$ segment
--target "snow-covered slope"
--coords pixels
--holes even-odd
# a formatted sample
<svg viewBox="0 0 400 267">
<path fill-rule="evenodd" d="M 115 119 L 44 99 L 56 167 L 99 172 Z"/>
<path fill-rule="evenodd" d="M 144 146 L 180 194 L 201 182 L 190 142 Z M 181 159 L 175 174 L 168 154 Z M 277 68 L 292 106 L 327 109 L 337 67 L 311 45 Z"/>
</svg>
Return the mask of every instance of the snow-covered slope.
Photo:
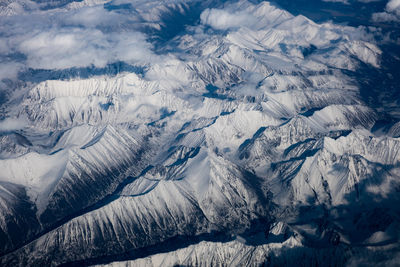
<svg viewBox="0 0 400 267">
<path fill-rule="evenodd" d="M 327 23 L 318 24 L 303 16 L 295 16 L 269 2 L 230 1 L 63 1 L 18 9 L 13 6 L 24 2 L 16 1 L 1 6 L 1 20 L 11 24 L 28 14 L 47 15 L 56 21 L 54 39 L 61 36 L 71 43 L 53 43 L 73 59 L 49 49 L 46 42 L 34 47 L 28 45 L 47 38 L 27 34 L 20 40 L 10 35 L 9 42 L 24 42 L 12 52 L 26 55 L 17 60 L 38 63 L 39 69 L 21 69 L 17 88 L 1 106 L 6 111 L 0 127 L 0 265 L 24 266 L 74 264 L 87 265 L 127 259 L 126 266 L 198 266 L 254 266 L 262 264 L 291 264 L 290 255 L 320 263 L 324 257 L 336 257 L 331 263 L 341 265 L 353 256 L 345 247 L 360 246 L 354 253 L 365 253 L 366 246 L 392 247 L 394 252 L 400 235 L 398 202 L 400 146 L 397 123 L 393 125 L 388 135 L 374 136 L 370 131 L 380 116 L 361 99 L 356 73 L 360 67 L 379 68 L 381 52 L 365 29 Z M 75 67 L 75 47 L 96 54 L 96 62 L 85 57 Z M 96 34 L 97 45 L 76 43 L 86 35 Z M 118 61 L 127 61 L 121 71 L 110 71 Z M 67 38 L 61 24 L 73 28 Z M 170 26 L 178 20 L 185 24 L 181 29 Z M 40 26 L 44 21 L 38 18 L 33 23 Z M 52 60 L 59 57 L 64 59 L 55 65 Z M 103 22 L 96 19 L 99 14 L 105 17 Z M 84 27 L 91 30 L 81 34 Z M 121 23 L 114 23 L 117 15 Z"/>
<path fill-rule="evenodd" d="M 395 266 L 399 259 L 398 253 L 394 258 L 380 259 L 378 255 L 383 255 L 387 256 L 394 253 L 389 249 L 377 249 L 365 250 L 358 248 L 353 250 L 354 257 L 344 247 L 338 248 L 328 248 L 320 250 L 313 256 L 313 250 L 302 247 L 300 243 L 293 237 L 283 242 L 281 239 L 270 239 L 266 244 L 257 246 L 243 243 L 241 239 L 227 242 L 211 242 L 203 241 L 195 245 L 167 253 L 162 253 L 131 261 L 117 261 L 110 264 L 95 266 L 125 267 L 138 266 L 150 267 L 161 266 L 259 266 L 265 264 L 268 266 L 294 266 L 300 263 L 306 266 L 314 264 L 325 265 L 327 261 L 325 257 L 330 257 L 329 261 L 340 266 L 347 262 L 352 266 L 362 265 Z"/>
</svg>

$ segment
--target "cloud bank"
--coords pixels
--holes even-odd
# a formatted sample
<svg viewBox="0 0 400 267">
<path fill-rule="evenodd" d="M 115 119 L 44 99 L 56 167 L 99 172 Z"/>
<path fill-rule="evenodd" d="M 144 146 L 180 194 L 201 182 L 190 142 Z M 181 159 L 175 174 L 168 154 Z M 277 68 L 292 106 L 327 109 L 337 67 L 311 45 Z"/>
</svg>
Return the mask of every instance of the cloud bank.
<svg viewBox="0 0 400 267">
<path fill-rule="evenodd" d="M 17 73 L 25 68 L 40 69 L 66 69 L 76 67 L 85 67 L 89 66 L 102 67 L 113 62 L 122 61 L 132 64 L 144 64 L 156 60 L 157 56 L 152 51 L 152 46 L 147 40 L 147 36 L 136 27 L 131 26 L 138 20 L 131 14 L 105 9 L 104 5 L 74 9 L 57 9 L 46 11 L 38 9 L 27 14 L 22 12 L 15 14 L 19 9 L 0 15 L 0 81 L 4 79 L 15 79 Z"/>
<path fill-rule="evenodd" d="M 151 45 L 146 42 L 146 38 L 142 33 L 134 32 L 112 33 L 108 34 L 96 29 L 86 29 L 75 28 L 71 29 L 55 29 L 45 32 L 36 32 L 27 36 L 17 47 L 17 51 L 22 53 L 27 56 L 26 65 L 31 68 L 54 69 L 62 69 L 74 67 L 83 67 L 92 65 L 98 67 L 103 67 L 108 63 L 122 60 L 132 63 L 142 63 L 152 56 Z"/>
<path fill-rule="evenodd" d="M 387 4 L 384 12 L 374 13 L 372 17 L 373 20 L 377 22 L 400 22 L 400 0 L 390 0 Z"/>
</svg>

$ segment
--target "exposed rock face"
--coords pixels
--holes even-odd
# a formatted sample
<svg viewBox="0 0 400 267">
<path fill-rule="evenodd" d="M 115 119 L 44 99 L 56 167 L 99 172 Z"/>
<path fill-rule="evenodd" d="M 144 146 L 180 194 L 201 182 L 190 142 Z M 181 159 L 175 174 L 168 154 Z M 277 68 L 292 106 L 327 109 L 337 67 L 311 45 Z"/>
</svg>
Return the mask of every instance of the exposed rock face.
<svg viewBox="0 0 400 267">
<path fill-rule="evenodd" d="M 112 1 L 54 1 L 50 4 L 26 1 L 10 1 L 0 7 L 2 21 L 30 13 L 61 17 L 92 8 L 121 16 L 121 25 L 101 25 L 97 28 L 105 35 L 109 31 L 137 31 L 154 41 L 145 48 L 152 51 L 148 59 L 132 60 L 120 71 L 112 72 L 123 65 L 109 64 L 105 67 L 69 68 L 33 73 L 23 72 L 20 78 L 26 82 L 1 106 L 6 110 L 5 121 L 22 127 L 0 130 L 0 266 L 25 266 L 75 264 L 86 265 L 123 260 L 132 260 L 110 265 L 137 266 L 248 266 L 292 264 L 298 259 L 322 264 L 326 257 L 332 257 L 332 265 L 359 261 L 370 246 L 375 246 L 379 254 L 395 255 L 399 236 L 400 144 L 398 123 L 394 123 L 385 134 L 376 135 L 371 132 L 380 114 L 363 102 L 355 76 L 360 67 L 380 68 L 381 51 L 364 29 L 326 23 L 318 24 L 303 16 L 296 16 L 268 2 L 240 1 L 132 1 L 118 5 Z M 180 31 L 166 33 L 174 19 L 194 22 Z M 120 60 L 119 47 L 109 48 L 117 55 L 104 60 Z M 83 78 L 85 71 L 94 73 Z M 346 248 L 355 246 L 351 253 Z"/>
</svg>

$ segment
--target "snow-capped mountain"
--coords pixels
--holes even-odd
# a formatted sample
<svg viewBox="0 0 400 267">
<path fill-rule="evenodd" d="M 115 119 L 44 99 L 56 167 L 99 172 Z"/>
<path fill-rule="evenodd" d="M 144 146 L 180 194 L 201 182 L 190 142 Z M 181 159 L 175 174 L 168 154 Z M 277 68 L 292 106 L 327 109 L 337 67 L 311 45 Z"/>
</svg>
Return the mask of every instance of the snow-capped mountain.
<svg viewBox="0 0 400 267">
<path fill-rule="evenodd" d="M 0 5 L 0 56 L 4 63 L 0 75 L 1 81 L 0 163 L 0 264 L 6 266 L 69 265 L 176 266 L 226 266 L 293 265 L 301 260 L 303 264 L 350 265 L 363 264 L 367 255 L 370 263 L 392 265 L 398 264 L 400 165 L 399 119 L 394 99 L 389 109 L 373 106 L 366 96 L 366 84 L 371 84 L 370 73 L 385 73 L 385 51 L 377 40 L 381 33 L 371 27 L 355 27 L 331 22 L 316 22 L 302 15 L 293 15 L 277 4 L 263 1 L 183 1 L 179 0 L 159 1 L 124 0 L 46 1 L 11 0 Z M 392 122 L 381 127 L 380 122 L 388 113 Z M 388 99 L 383 93 L 377 99 Z"/>
</svg>

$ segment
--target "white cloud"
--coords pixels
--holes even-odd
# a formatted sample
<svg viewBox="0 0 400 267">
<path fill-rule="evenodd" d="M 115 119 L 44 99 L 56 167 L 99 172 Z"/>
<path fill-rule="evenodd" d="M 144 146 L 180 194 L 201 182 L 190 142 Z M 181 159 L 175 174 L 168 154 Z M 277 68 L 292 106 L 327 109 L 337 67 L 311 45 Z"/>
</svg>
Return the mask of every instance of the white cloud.
<svg viewBox="0 0 400 267">
<path fill-rule="evenodd" d="M 154 56 L 151 51 L 151 45 L 146 42 L 146 38 L 142 33 L 136 32 L 105 33 L 96 29 L 75 28 L 71 29 L 55 29 L 45 32 L 38 32 L 29 36 L 19 44 L 18 51 L 24 53 L 27 57 L 26 65 L 32 68 L 55 69 L 61 69 L 75 67 L 83 67 L 93 65 L 97 67 L 103 67 L 108 63 L 123 60 L 129 63 L 142 63 L 150 58 Z"/>
<path fill-rule="evenodd" d="M 104 0 L 93 0 L 94 6 L 88 7 L 80 7 L 76 9 L 56 9 L 48 11 L 37 10 L 28 14 L 24 13 L 10 16 L 0 16 L 0 59 L 7 58 L 6 62 L 2 62 L 0 69 L 0 79 L 7 78 L 14 79 L 21 68 L 27 67 L 35 69 L 61 69 L 90 66 L 102 67 L 116 61 L 124 61 L 131 64 L 146 64 L 156 61 L 161 57 L 153 53 L 152 46 L 147 40 L 148 36 L 140 30 L 143 25 L 155 25 L 160 19 L 161 11 L 159 2 L 142 0 L 136 1 L 132 10 L 119 12 L 105 9 L 103 4 L 96 5 L 97 1 L 102 4 Z M 276 19 L 261 16 L 255 17 L 261 10 L 257 12 L 245 9 L 231 9 L 206 9 L 201 15 L 201 23 L 220 30 L 244 27 L 252 28 L 256 25 L 262 27 L 267 23 L 272 23 Z M 398 0 L 393 0 L 388 5 L 387 10 L 393 17 L 398 7 Z M 163 1 L 164 5 L 182 2 L 182 0 Z M 113 4 L 133 3 L 129 0 L 113 1 Z M 329 0 L 345 2 L 348 0 Z M 17 0 L 21 3 L 28 0 Z M 141 13 L 140 8 L 147 11 Z"/>
<path fill-rule="evenodd" d="M 226 10 L 218 9 L 207 9 L 203 11 L 200 17 L 203 24 L 208 25 L 214 28 L 214 29 L 223 30 L 245 26 L 250 26 L 256 23 L 256 18 L 247 12 L 241 11 L 230 12 Z"/>
<path fill-rule="evenodd" d="M 393 12 L 397 14 L 398 15 L 400 15 L 400 0 L 390 0 L 387 5 L 386 8 L 388 12 Z"/>
<path fill-rule="evenodd" d="M 374 13 L 372 17 L 373 20 L 379 22 L 400 22 L 400 0 L 390 0 L 387 4 L 384 12 Z"/>
<path fill-rule="evenodd" d="M 147 40 L 147 36 L 143 33 L 138 31 L 139 24 L 133 22 L 139 20 L 130 14 L 120 13 L 106 10 L 103 5 L 91 7 L 85 7 L 75 10 L 58 9 L 51 11 L 38 11 L 33 14 L 18 14 L 11 16 L 0 16 L 0 58 L 6 58 L 8 63 L 3 62 L 0 68 L 0 80 L 4 78 L 14 79 L 18 71 L 25 67 L 36 69 L 61 69 L 90 66 L 103 67 L 107 64 L 119 61 L 124 61 L 130 64 L 144 64 L 156 60 L 157 56 L 152 51 L 152 46 Z M 5 68 L 5 64 L 12 67 L 11 69 Z"/>
<path fill-rule="evenodd" d="M 380 12 L 378 13 L 374 13 L 372 17 L 373 20 L 377 22 L 395 22 L 399 21 L 399 17 L 394 14 L 393 14 L 386 12 Z"/>
<path fill-rule="evenodd" d="M 113 25 L 121 21 L 121 17 L 124 21 L 124 16 L 120 16 L 116 13 L 105 10 L 103 6 L 95 6 L 93 7 L 86 7 L 73 11 L 68 12 L 63 20 L 63 22 L 69 25 L 78 25 L 86 27 L 94 27 L 100 25 Z"/>
<path fill-rule="evenodd" d="M 19 70 L 23 68 L 24 65 L 20 63 L 11 61 L 12 62 L 2 62 L 0 65 L 0 81 L 2 81 L 4 79 L 9 79 L 13 80 L 17 78 Z"/>
<path fill-rule="evenodd" d="M 28 125 L 28 120 L 23 118 L 14 119 L 12 118 L 7 118 L 1 121 L 0 122 L 0 132 L 13 131 L 22 129 Z"/>
</svg>

